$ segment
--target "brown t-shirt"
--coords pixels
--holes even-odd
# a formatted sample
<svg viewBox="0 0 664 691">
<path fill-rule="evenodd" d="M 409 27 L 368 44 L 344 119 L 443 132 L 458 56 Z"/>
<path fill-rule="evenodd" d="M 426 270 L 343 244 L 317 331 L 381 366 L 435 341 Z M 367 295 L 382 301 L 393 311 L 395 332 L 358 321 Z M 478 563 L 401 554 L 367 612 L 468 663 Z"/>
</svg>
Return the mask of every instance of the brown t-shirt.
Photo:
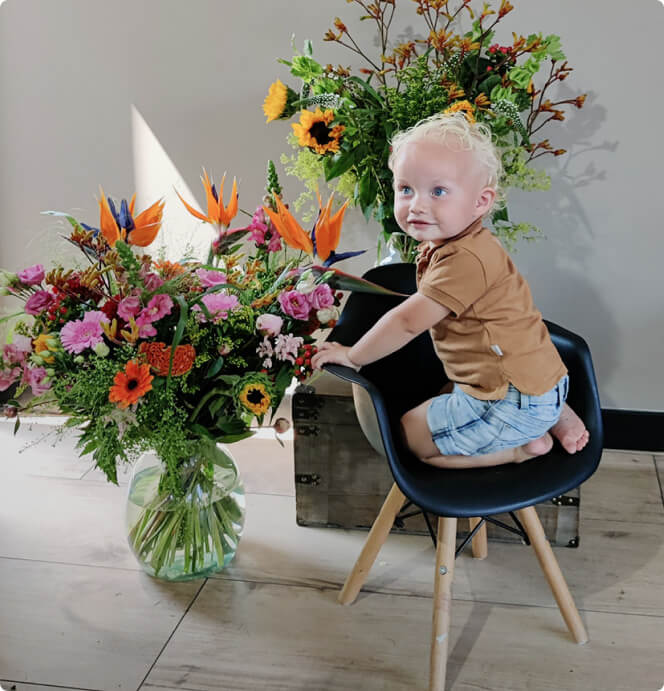
<svg viewBox="0 0 664 691">
<path fill-rule="evenodd" d="M 510 382 L 524 394 L 541 395 L 553 388 L 567 370 L 550 338 L 541 314 L 534 305 L 529 287 L 500 243 L 478 219 L 460 234 L 435 247 L 422 244 L 417 261 L 417 291 L 451 310 L 447 317 L 430 329 L 433 342 L 449 379 L 457 383 L 463 391 L 481 400 L 504 399 Z"/>
</svg>

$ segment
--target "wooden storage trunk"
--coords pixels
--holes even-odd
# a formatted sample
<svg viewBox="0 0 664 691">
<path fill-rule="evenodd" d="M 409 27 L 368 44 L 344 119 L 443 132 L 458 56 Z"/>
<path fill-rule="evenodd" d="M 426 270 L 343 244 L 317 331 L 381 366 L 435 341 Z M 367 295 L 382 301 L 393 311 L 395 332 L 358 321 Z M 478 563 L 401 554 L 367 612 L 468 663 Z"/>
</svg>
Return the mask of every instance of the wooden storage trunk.
<svg viewBox="0 0 664 691">
<path fill-rule="evenodd" d="M 293 397 L 294 450 L 295 464 L 296 516 L 298 525 L 358 529 L 370 529 L 393 482 L 386 459 L 374 450 L 365 438 L 356 417 L 352 396 L 296 393 Z M 548 539 L 553 545 L 578 547 L 579 489 L 536 506 L 537 511 Z M 428 534 L 422 513 L 396 522 L 392 531 L 415 534 Z M 520 537 L 487 522 L 487 533 L 490 540 L 518 542 Z M 459 535 L 468 534 L 468 519 L 459 519 Z M 495 518 L 513 526 L 509 514 L 499 514 Z"/>
</svg>

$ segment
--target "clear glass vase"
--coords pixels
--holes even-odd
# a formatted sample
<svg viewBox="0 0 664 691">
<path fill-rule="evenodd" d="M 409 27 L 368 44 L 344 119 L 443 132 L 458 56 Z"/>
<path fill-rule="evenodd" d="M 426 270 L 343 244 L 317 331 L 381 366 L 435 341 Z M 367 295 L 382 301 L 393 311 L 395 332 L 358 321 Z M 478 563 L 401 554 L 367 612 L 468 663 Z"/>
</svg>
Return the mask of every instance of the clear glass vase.
<svg viewBox="0 0 664 691">
<path fill-rule="evenodd" d="M 134 467 L 127 498 L 126 523 L 129 545 L 144 570 L 153 577 L 169 581 L 183 581 L 206 577 L 225 568 L 234 557 L 244 525 L 245 507 L 244 488 L 235 462 L 227 447 L 205 440 L 192 444 L 190 456 L 181 461 L 177 492 L 171 490 L 165 480 L 165 468 L 155 452 L 144 453 Z"/>
</svg>

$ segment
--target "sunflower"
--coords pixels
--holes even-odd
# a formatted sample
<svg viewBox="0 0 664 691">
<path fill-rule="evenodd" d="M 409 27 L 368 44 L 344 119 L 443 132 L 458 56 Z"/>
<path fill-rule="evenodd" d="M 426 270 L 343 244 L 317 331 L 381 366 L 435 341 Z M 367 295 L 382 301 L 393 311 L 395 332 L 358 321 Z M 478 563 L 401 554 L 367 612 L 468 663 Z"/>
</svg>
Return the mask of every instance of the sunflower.
<svg viewBox="0 0 664 691">
<path fill-rule="evenodd" d="M 444 113 L 455 113 L 460 111 L 464 112 L 467 119 L 470 123 L 475 123 L 474 109 L 471 103 L 467 100 L 462 100 L 454 103 L 446 109 L 445 109 Z"/>
<path fill-rule="evenodd" d="M 117 373 L 114 378 L 114 385 L 110 388 L 109 395 L 109 401 L 113 402 L 117 402 L 120 408 L 126 408 L 130 405 L 135 403 L 146 393 L 152 389 L 151 381 L 154 379 L 150 372 L 150 365 L 146 364 L 141 365 L 135 361 L 128 361 L 124 370 Z"/>
<path fill-rule="evenodd" d="M 270 122 L 277 119 L 286 119 L 292 116 L 296 110 L 293 104 L 298 99 L 298 95 L 290 88 L 277 79 L 269 88 L 268 94 L 263 103 L 263 111 L 267 118 L 266 123 Z"/>
<path fill-rule="evenodd" d="M 239 380 L 233 388 L 233 396 L 236 402 L 236 408 L 240 414 L 245 413 L 248 411 L 260 419 L 270 409 L 274 395 L 274 390 L 273 385 L 268 376 L 263 373 L 250 373 Z"/>
<path fill-rule="evenodd" d="M 339 141 L 345 128 L 342 124 L 329 128 L 329 124 L 334 120 L 334 112 L 328 109 L 323 112 L 319 107 L 315 112 L 305 110 L 301 111 L 300 122 L 291 125 L 298 138 L 299 145 L 309 147 L 319 154 L 339 151 Z"/>
</svg>

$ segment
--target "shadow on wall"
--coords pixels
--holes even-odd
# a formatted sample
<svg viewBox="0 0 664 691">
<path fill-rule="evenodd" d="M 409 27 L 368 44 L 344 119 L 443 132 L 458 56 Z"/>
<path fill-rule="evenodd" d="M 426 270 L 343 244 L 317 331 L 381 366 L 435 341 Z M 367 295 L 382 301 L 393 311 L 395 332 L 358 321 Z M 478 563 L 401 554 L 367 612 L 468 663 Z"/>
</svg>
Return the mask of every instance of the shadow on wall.
<svg viewBox="0 0 664 691">
<path fill-rule="evenodd" d="M 581 190 L 606 180 L 606 170 L 597 167 L 595 153 L 603 151 L 613 153 L 617 150 L 618 142 L 593 143 L 594 135 L 606 117 L 606 109 L 597 103 L 597 94 L 589 92 L 585 107 L 568 114 L 567 126 L 555 132 L 554 148 L 565 148 L 568 153 L 554 160 L 560 165 L 547 168 L 551 178 L 551 189 L 545 193 L 532 192 L 511 195 L 515 202 L 511 208 L 511 214 L 516 220 L 529 206 L 536 211 L 530 214 L 532 222 L 548 231 L 540 241 L 519 248 L 515 259 L 522 269 L 525 258 L 527 276 L 539 307 L 547 318 L 579 334 L 588 341 L 592 353 L 601 393 L 602 406 L 612 407 L 617 402 L 605 393 L 619 364 L 617 346 L 618 325 L 612 311 L 596 288 L 590 260 L 597 243 L 605 241 L 585 212 Z M 574 98 L 577 94 L 561 85 L 555 99 Z M 531 205 L 536 194 L 538 203 Z"/>
</svg>

